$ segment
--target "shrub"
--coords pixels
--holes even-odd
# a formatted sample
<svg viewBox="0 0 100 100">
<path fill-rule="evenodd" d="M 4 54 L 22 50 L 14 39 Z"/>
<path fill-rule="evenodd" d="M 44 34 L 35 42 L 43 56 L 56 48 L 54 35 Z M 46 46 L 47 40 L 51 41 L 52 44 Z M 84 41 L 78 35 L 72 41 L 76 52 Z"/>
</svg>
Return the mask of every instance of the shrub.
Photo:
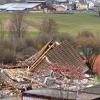
<svg viewBox="0 0 100 100">
<path fill-rule="evenodd" d="M 0 44 L 0 63 L 5 63 L 3 64 L 11 63 L 15 63 L 16 61 L 16 52 L 14 46 L 11 41 L 5 40 L 6 41 L 1 41 Z"/>
</svg>

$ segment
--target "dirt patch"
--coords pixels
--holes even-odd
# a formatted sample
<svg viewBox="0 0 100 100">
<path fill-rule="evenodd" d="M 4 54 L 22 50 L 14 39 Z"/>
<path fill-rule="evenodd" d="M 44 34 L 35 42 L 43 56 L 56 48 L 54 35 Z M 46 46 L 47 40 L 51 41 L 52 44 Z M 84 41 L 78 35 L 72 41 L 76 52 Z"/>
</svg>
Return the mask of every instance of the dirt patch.
<svg viewBox="0 0 100 100">
<path fill-rule="evenodd" d="M 21 100 L 21 97 L 5 97 L 1 99 L 0 100 Z"/>
</svg>

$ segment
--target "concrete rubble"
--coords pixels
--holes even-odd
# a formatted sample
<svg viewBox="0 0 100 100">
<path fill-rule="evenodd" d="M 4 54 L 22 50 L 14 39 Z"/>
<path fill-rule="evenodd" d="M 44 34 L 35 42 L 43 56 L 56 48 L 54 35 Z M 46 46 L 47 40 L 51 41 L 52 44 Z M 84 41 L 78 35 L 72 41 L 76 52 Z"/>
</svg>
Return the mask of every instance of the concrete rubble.
<svg viewBox="0 0 100 100">
<path fill-rule="evenodd" d="M 68 41 L 58 45 L 58 43 L 56 42 L 50 41 L 38 52 L 36 54 L 22 62 L 17 64 L 16 66 L 12 66 L 11 68 L 6 66 L 6 67 L 0 69 L 0 97 L 2 97 L 6 95 L 18 95 L 22 92 L 26 90 L 29 90 L 33 88 L 39 88 L 43 87 L 48 88 L 57 88 L 67 90 L 73 90 L 73 91 L 82 89 L 88 87 L 90 87 L 96 84 L 98 84 L 98 81 L 97 83 L 92 75 L 85 74 L 85 73 L 88 69 L 86 65 L 83 62 L 83 61 L 79 55 L 74 49 L 68 42 Z M 79 67 L 80 67 L 80 71 L 84 76 L 85 77 L 81 80 L 68 77 L 65 76 L 53 71 L 50 67 L 49 67 L 51 63 L 56 63 L 60 65 L 63 65 L 67 63 L 72 66 L 74 65 L 75 67 L 75 69 Z"/>
</svg>

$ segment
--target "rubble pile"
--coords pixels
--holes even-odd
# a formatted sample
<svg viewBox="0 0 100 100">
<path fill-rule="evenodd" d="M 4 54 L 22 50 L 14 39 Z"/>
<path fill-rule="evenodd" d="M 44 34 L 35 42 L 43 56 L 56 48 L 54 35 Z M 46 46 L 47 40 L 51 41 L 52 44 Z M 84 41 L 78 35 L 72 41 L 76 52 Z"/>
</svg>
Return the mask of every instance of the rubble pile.
<svg viewBox="0 0 100 100">
<path fill-rule="evenodd" d="M 3 66 L 0 70 L 0 80 L 2 80 L 2 82 L 0 84 L 1 93 L 0 94 L 8 95 L 9 94 L 18 94 L 26 90 L 28 90 L 34 88 L 46 87 L 47 88 L 55 88 L 71 90 L 77 90 L 81 89 L 85 87 L 89 87 L 91 85 L 97 84 L 96 83 L 94 79 L 94 78 L 89 75 L 85 75 L 84 73 L 88 70 L 87 66 L 86 66 L 80 56 L 74 48 L 66 41 L 62 43 L 54 42 L 55 41 L 50 41 L 38 52 L 34 55 L 24 61 L 23 61 L 19 63 L 15 66 L 10 67 L 12 68 L 5 66 L 3 69 Z M 69 67 L 73 66 L 73 69 L 75 69 L 79 68 L 81 73 L 84 75 L 84 78 L 81 80 L 68 77 L 66 75 L 62 75 L 59 73 L 53 71 L 49 66 L 55 63 L 56 63 L 61 66 L 65 66 L 67 64 L 71 66 Z M 5 84 L 5 86 L 3 85 Z M 4 89 L 3 87 L 4 86 Z M 11 88 L 8 88 L 9 87 Z"/>
</svg>

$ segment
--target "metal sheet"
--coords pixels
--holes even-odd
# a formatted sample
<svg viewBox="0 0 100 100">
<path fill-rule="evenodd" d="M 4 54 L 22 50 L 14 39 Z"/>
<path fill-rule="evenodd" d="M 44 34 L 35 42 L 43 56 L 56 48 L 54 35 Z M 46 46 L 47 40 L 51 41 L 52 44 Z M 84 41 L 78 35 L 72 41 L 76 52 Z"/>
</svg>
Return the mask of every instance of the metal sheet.
<svg viewBox="0 0 100 100">
<path fill-rule="evenodd" d="M 23 10 L 33 8 L 39 5 L 41 3 L 7 3 L 9 4 L 0 5 L 0 10 Z"/>
</svg>

